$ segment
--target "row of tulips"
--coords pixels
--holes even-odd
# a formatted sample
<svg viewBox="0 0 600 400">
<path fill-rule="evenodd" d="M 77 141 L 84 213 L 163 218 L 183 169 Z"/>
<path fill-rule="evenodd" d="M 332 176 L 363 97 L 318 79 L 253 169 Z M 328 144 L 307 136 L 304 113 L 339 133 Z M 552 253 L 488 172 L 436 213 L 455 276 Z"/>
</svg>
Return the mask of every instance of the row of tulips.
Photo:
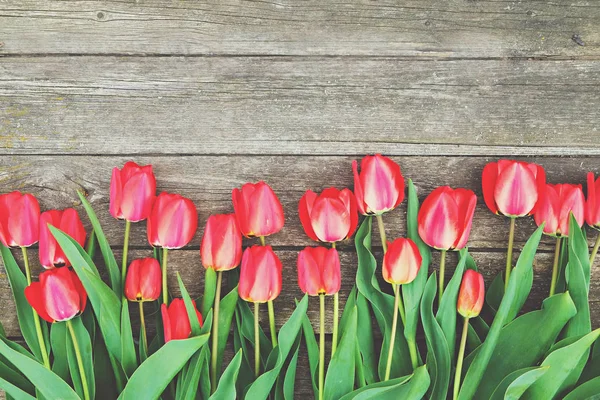
<svg viewBox="0 0 600 400">
<path fill-rule="evenodd" d="M 115 278 L 110 266 L 113 256 L 90 206 L 81 195 L 95 230 L 88 240 L 88 257 L 80 258 L 87 235 L 76 209 L 41 211 L 34 196 L 15 192 L 0 196 L 0 240 L 5 247 L 21 247 L 27 284 L 23 292 L 33 312 L 27 317 L 35 327 L 35 342 L 24 338 L 46 369 L 54 371 L 59 355 L 48 340 L 48 328 L 37 316 L 50 323 L 65 322 L 76 359 L 71 367 L 71 383 L 81 398 L 94 399 L 94 386 L 79 345 L 82 332 L 76 321 L 85 316 L 88 295 L 107 350 L 111 350 L 97 289 L 108 285 L 88 277 L 78 261 L 95 270 L 91 257 L 98 242 L 110 274 L 112 290 L 120 297 L 118 319 L 121 336 L 130 334 L 128 302 L 138 302 L 141 327 L 139 353 L 128 360 L 125 352 L 131 338 L 120 338 L 121 349 L 110 356 L 117 394 L 132 393 L 126 389 L 150 377 L 159 381 L 153 393 L 168 398 L 185 398 L 179 390 L 203 397 L 199 376 L 191 379 L 198 358 L 210 360 L 208 394 L 217 399 L 227 389 L 221 389 L 220 376 L 231 378 L 229 395 L 251 398 L 259 393 L 279 397 L 276 381 L 269 377 L 280 375 L 293 345 L 278 341 L 273 302 L 282 290 L 282 263 L 265 238 L 280 231 L 285 223 L 282 204 L 266 182 L 248 183 L 232 191 L 233 213 L 211 215 L 206 223 L 200 249 L 202 266 L 206 269 L 205 292 L 199 307 L 180 282 L 182 298 L 171 299 L 168 292 L 167 271 L 169 251 L 189 245 L 197 229 L 198 213 L 192 201 L 180 195 L 163 192 L 156 196 L 156 179 L 151 167 L 128 162 L 122 169 L 114 168 L 110 188 L 110 214 L 125 221 L 122 264 Z M 347 327 L 352 303 L 368 302 L 384 335 L 379 372 L 381 382 L 390 382 L 401 393 L 409 379 L 397 383 L 405 360 L 398 358 L 399 348 L 406 347 L 413 383 L 423 374 L 422 357 L 416 339 L 414 288 L 420 285 L 415 312 L 432 279 L 425 283 L 430 255 L 425 245 L 441 251 L 438 288 L 438 308 L 443 311 L 445 302 L 454 302 L 452 312 L 465 317 L 457 355 L 453 354 L 453 334 L 445 340 L 450 359 L 455 359 L 453 398 L 474 398 L 469 388 L 461 390 L 463 364 L 472 320 L 487 327 L 479 315 L 484 307 L 484 278 L 474 267 L 464 270 L 467 257 L 463 251 L 455 273 L 461 276 L 445 285 L 446 251 L 461 251 L 467 246 L 477 199 L 472 190 L 441 186 L 427 196 L 414 216 L 412 237 L 387 240 L 383 216 L 398 207 L 405 198 L 405 182 L 399 165 L 387 157 L 375 155 L 353 163 L 354 190 L 330 188 L 318 193 L 308 190 L 299 201 L 298 214 L 306 235 L 321 245 L 300 250 L 297 260 L 297 278 L 300 289 L 309 296 L 319 296 L 320 312 L 318 358 L 312 362 L 316 398 L 346 398 L 377 382 L 373 377 L 351 382 L 349 389 L 331 388 L 345 355 L 338 354 L 338 346 L 348 347 Z M 541 165 L 505 160 L 487 164 L 482 173 L 483 200 L 491 211 L 511 218 L 503 290 L 510 294 L 515 218 L 531 215 L 544 233 L 557 238 L 550 295 L 554 295 L 561 276 L 561 246 L 575 226 L 581 228 L 585 220 L 591 227 L 600 227 L 599 182 L 589 173 L 587 202 L 580 185 L 548 185 Z M 380 293 L 380 300 L 373 300 L 357 279 L 358 295 L 350 295 L 340 321 L 339 293 L 341 285 L 341 266 L 336 244 L 353 236 L 358 227 L 360 213 L 370 222 L 372 215 L 377 219 L 384 255 L 380 274 L 391 286 L 393 306 L 377 285 L 370 288 Z M 160 364 L 142 368 L 173 341 L 185 341 L 192 337 L 205 337 L 190 354 L 168 380 L 155 375 Z M 240 388 L 236 381 L 239 371 L 226 373 L 250 358 L 241 351 L 222 375 L 222 353 L 233 318 L 236 348 L 243 350 L 247 339 L 254 349 L 254 381 Z M 239 282 L 232 293 L 254 306 L 253 337 L 244 331 L 245 306 L 221 308 L 224 272 L 235 270 L 239 265 Z M 128 261 L 130 224 L 146 220 L 148 243 L 155 249 L 154 256 Z M 148 341 L 143 303 L 160 300 L 159 335 L 152 341 Z M 329 295 L 333 296 L 333 319 L 330 369 L 325 365 L 325 297 Z M 267 302 L 271 353 L 267 360 L 261 351 L 260 304 Z M 47 270 L 33 283 L 26 249 L 39 241 L 39 263 Z M 295 313 L 306 310 L 306 301 L 302 301 L 284 328 L 296 320 L 298 331 L 302 326 Z M 427 383 L 422 393 L 436 399 L 440 391 Z M 258 244 L 242 248 L 242 237 L 259 239 Z M 357 235 L 357 251 L 364 246 L 365 234 Z M 19 308 L 19 289 L 12 278 L 11 283 Z M 3 251 L 4 264 L 10 267 L 9 252 Z M 308 347 L 312 335 L 303 328 Z M 592 253 L 592 262 L 600 244 L 598 239 Z M 236 281 L 236 274 L 229 272 L 228 281 Z M 427 349 L 436 357 L 428 338 Z M 382 315 L 390 316 L 390 321 L 381 322 Z M 429 330 L 422 315 L 426 337 Z M 359 251 L 359 274 L 363 270 Z M 204 346 L 210 336 L 211 347 Z M 500 311 L 496 303 L 491 310 Z"/>
</svg>

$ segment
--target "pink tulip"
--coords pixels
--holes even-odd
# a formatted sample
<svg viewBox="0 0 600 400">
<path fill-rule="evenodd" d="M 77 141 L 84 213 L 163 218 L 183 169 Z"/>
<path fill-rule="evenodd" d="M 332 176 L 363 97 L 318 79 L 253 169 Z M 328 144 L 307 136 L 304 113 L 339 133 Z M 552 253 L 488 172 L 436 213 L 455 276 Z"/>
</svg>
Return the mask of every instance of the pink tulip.
<svg viewBox="0 0 600 400">
<path fill-rule="evenodd" d="M 191 326 L 189 317 L 183 299 L 178 298 L 173 300 L 169 306 L 162 304 L 161 309 L 164 331 L 164 339 L 166 343 L 172 340 L 180 340 L 188 338 L 191 333 Z M 202 326 L 203 322 L 202 316 L 198 310 L 197 310 L 195 301 L 192 301 L 200 326 Z"/>
<path fill-rule="evenodd" d="M 242 234 L 246 237 L 256 237 L 267 236 L 279 232 L 282 228 L 284 224 L 284 215 L 282 206 L 278 198 L 270 186 L 261 181 L 257 183 L 247 183 L 243 185 L 241 189 L 235 188 L 232 192 L 232 199 L 236 217 Z"/>
<path fill-rule="evenodd" d="M 147 222 L 147 232 L 148 240 L 152 246 L 158 246 L 170 249 L 177 249 L 186 246 L 192 239 L 197 229 L 198 219 L 197 211 L 193 202 L 189 199 L 177 194 L 173 194 L 162 192 L 157 198 Z"/>
<path fill-rule="evenodd" d="M 270 246 L 262 246 L 256 245 L 245 249 L 243 254 L 239 280 L 238 291 L 241 298 L 249 302 L 260 303 L 272 301 L 280 294 L 282 282 L 282 266 L 281 262 Z"/>
<path fill-rule="evenodd" d="M 359 175 L 358 168 L 358 163 L 353 160 L 354 184 L 354 193 L 356 197 L 358 210 L 362 215 L 377 215 L 391 210 L 397 207 L 404 199 L 404 179 L 401 173 L 400 166 L 389 158 L 377 154 L 373 156 L 365 156 L 361 162 L 361 170 Z"/>
<path fill-rule="evenodd" d="M 540 192 L 540 195 L 534 216 L 534 220 L 539 227 L 545 221 L 543 232 L 546 234 L 559 237 L 569 235 L 569 215 L 572 212 L 579 226 L 583 226 L 585 215 L 585 201 L 581 185 L 565 184 L 546 184 Z"/>
<path fill-rule="evenodd" d="M 162 282 L 161 269 L 158 261 L 155 258 L 149 257 L 148 258 L 136 259 L 132 261 L 127 270 L 124 292 L 126 297 L 129 301 L 141 302 L 154 301 L 158 299 L 160 295 Z"/>
<path fill-rule="evenodd" d="M 389 283 L 394 284 L 406 284 L 412 282 L 416 277 L 421 266 L 422 260 L 418 247 L 412 240 L 404 238 L 399 238 L 388 244 L 387 252 L 384 255 L 382 271 L 383 278 Z"/>
<path fill-rule="evenodd" d="M 479 273 L 468 268 L 464 273 L 459 292 L 457 303 L 457 310 L 464 318 L 472 318 L 478 316 L 483 306 L 484 300 L 485 288 L 483 276 Z"/>
<path fill-rule="evenodd" d="M 235 214 L 216 214 L 209 217 L 206 224 L 200 250 L 202 263 L 205 268 L 210 268 L 216 271 L 224 271 L 233 269 L 240 264 L 242 256 L 242 237 L 236 221 Z"/>
<path fill-rule="evenodd" d="M 344 240 L 351 236 L 356 229 L 358 222 L 357 206 L 355 197 L 349 189 L 342 189 L 341 191 L 335 188 L 328 188 L 318 195 L 309 189 L 300 200 L 299 205 L 299 214 L 302 225 L 307 235 L 312 239 L 316 241 L 333 242 Z"/>
<path fill-rule="evenodd" d="M 320 294 L 332 295 L 340 291 L 341 283 L 340 262 L 337 250 L 333 248 L 329 249 L 322 247 L 307 247 L 299 252 L 297 261 L 298 275 L 298 282 L 301 290 L 305 293 L 311 296 L 316 296 Z"/>
<path fill-rule="evenodd" d="M 7 194 L 0 195 L 0 240 L 6 247 L 28 247 L 38 242 L 39 238 L 39 228 L 40 208 L 37 200 L 32 194 L 22 194 L 18 190 Z"/>
<path fill-rule="evenodd" d="M 40 264 L 46 269 L 57 267 L 69 267 L 71 264 L 47 226 L 52 225 L 69 235 L 78 243 L 84 247 L 86 236 L 85 229 L 76 210 L 72 208 L 62 210 L 52 210 L 46 211 L 40 215 L 39 254 Z"/>
<path fill-rule="evenodd" d="M 588 197 L 587 197 L 585 217 L 588 225 L 597 229 L 600 229 L 600 177 L 594 181 L 594 174 L 590 171 L 587 176 Z"/>
<path fill-rule="evenodd" d="M 110 191 L 110 212 L 113 217 L 119 219 L 124 219 L 131 222 L 137 222 L 145 219 L 149 216 L 156 197 L 156 182 L 151 165 L 141 166 L 131 161 L 126 163 L 122 169 L 114 168 L 111 180 Z"/>
</svg>

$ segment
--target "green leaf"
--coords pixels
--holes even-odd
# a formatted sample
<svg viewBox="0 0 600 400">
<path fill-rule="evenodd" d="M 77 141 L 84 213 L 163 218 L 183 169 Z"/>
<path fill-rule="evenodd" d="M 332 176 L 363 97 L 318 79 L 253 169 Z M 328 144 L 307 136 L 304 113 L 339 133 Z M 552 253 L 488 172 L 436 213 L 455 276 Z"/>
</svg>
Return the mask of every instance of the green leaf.
<svg viewBox="0 0 600 400">
<path fill-rule="evenodd" d="M 221 300 L 219 318 L 219 338 L 217 352 L 217 369 L 219 377 L 222 369 L 223 356 L 228 340 L 235 311 L 238 301 L 238 291 L 236 286 L 223 298 Z"/>
<path fill-rule="evenodd" d="M 400 399 L 405 400 L 420 400 L 424 398 L 430 384 L 430 378 L 425 365 L 416 369 L 413 374 L 403 377 L 392 379 L 384 382 L 380 382 L 369 385 L 350 393 L 340 400 L 396 400 Z"/>
<path fill-rule="evenodd" d="M 542 362 L 541 366 L 549 366 L 548 371 L 527 390 L 522 398 L 525 399 L 551 399 L 573 386 L 576 382 L 578 377 L 573 376 L 572 371 L 579 364 L 581 359 L 588 354 L 590 346 L 600 335 L 600 329 L 590 332 L 574 343 L 554 351 Z"/>
<path fill-rule="evenodd" d="M 204 367 L 203 365 L 204 357 L 202 351 L 206 352 L 206 346 L 203 346 L 201 350 L 196 352 L 184 368 L 187 369 L 187 373 L 181 375 L 177 382 L 178 386 L 177 393 L 177 398 L 184 400 L 194 400 L 197 395 L 200 377 Z M 181 384 L 181 390 L 179 389 Z"/>
<path fill-rule="evenodd" d="M 568 394 L 563 400 L 596 400 L 600 399 L 600 377 L 596 377 L 588 381 L 577 387 Z"/>
<path fill-rule="evenodd" d="M 210 400 L 236 400 L 236 389 L 235 385 L 242 359 L 242 351 L 239 350 L 227 367 L 220 379 L 216 390 L 212 396 L 210 396 Z"/>
<path fill-rule="evenodd" d="M 115 375 L 118 372 L 121 382 L 124 382 L 126 378 L 120 366 L 115 363 L 114 370 L 102 335 L 97 335 L 94 340 L 93 353 L 94 371 L 96 391 L 96 397 L 99 399 L 116 399 L 118 395 L 117 391 L 120 390 L 117 385 Z"/>
<path fill-rule="evenodd" d="M 131 376 L 137 367 L 138 366 L 136 357 L 135 346 L 133 340 L 133 336 L 129 312 L 128 302 L 126 300 L 122 302 L 121 311 L 121 346 L 122 356 L 121 363 L 127 376 Z"/>
<path fill-rule="evenodd" d="M 497 311 L 504 295 L 504 280 L 501 272 L 494 279 L 487 292 L 485 296 L 487 305 L 491 310 L 491 312 L 494 316 Z"/>
<path fill-rule="evenodd" d="M 413 376 L 412 374 L 407 376 L 391 379 L 387 381 L 378 382 L 365 386 L 343 396 L 340 400 L 352 400 L 367 399 L 372 398 L 386 392 L 391 389 L 399 387 L 403 385 L 411 379 Z"/>
<path fill-rule="evenodd" d="M 132 399 L 157 399 L 175 376 L 195 353 L 207 342 L 209 335 L 204 335 L 182 340 L 172 340 L 167 343 L 151 356 L 134 372 L 122 393 L 120 394 L 119 399 L 123 400 Z"/>
<path fill-rule="evenodd" d="M 430 395 L 430 399 L 438 399 L 442 400 L 446 399 L 450 381 L 451 367 L 450 355 L 446 338 L 442 329 L 435 318 L 433 312 L 433 304 L 437 290 L 437 282 L 435 271 L 429 278 L 426 285 L 421 304 L 421 315 L 428 351 L 428 359 L 434 364 L 430 370 L 432 385 Z"/>
<path fill-rule="evenodd" d="M 377 373 L 377 354 L 375 350 L 375 340 L 373 334 L 373 330 L 372 319 L 368 301 L 362 294 L 356 292 L 357 319 L 358 323 L 357 327 L 357 331 L 359 354 L 356 361 L 357 367 L 364 377 L 364 384 L 370 384 L 374 383 L 378 380 Z"/>
<path fill-rule="evenodd" d="M 67 322 L 58 322 L 54 324 L 61 324 L 65 325 L 70 322 L 78 344 L 87 382 L 87 388 L 91 399 L 95 399 L 95 387 L 92 344 L 89 333 L 84 326 L 79 316 Z M 74 342 L 67 328 L 66 333 L 67 342 L 66 345 L 68 362 L 72 380 L 77 392 L 81 398 L 84 398 L 83 383 L 75 353 Z"/>
<path fill-rule="evenodd" d="M 8 381 L 0 377 L 0 389 L 4 390 L 8 396 L 15 400 L 35 400 L 35 397 L 32 396 L 18 387 L 14 385 Z"/>
<path fill-rule="evenodd" d="M 214 303 L 216 292 L 217 277 L 217 273 L 211 268 L 207 268 L 205 271 L 204 294 L 202 298 L 201 314 L 204 315 L 212 308 Z"/>
<path fill-rule="evenodd" d="M 93 259 L 95 256 L 97 248 L 97 240 L 95 231 L 92 228 L 92 231 L 88 239 L 85 249 L 87 254 Z"/>
<path fill-rule="evenodd" d="M 284 400 L 293 400 L 294 398 L 295 381 L 296 375 L 299 352 L 301 339 L 301 335 L 299 335 L 297 341 L 297 345 L 295 345 L 295 350 L 288 366 L 287 370 L 285 374 L 284 383 Z"/>
<path fill-rule="evenodd" d="M 355 373 L 355 350 L 357 338 L 357 309 L 356 306 L 350 311 L 348 321 L 338 347 L 329 365 L 325 379 L 324 398 L 331 399 L 337 399 L 352 391 L 353 389 Z"/>
<path fill-rule="evenodd" d="M 50 331 L 50 341 L 51 339 L 53 358 L 52 371 L 66 381 L 69 381 L 70 377 L 67 354 L 67 333 L 66 324 L 62 323 L 52 323 Z"/>
<path fill-rule="evenodd" d="M 494 391 L 489 400 L 518 400 L 522 395 L 531 385 L 545 374 L 550 367 L 529 367 L 514 371 L 505 377 Z"/>
<path fill-rule="evenodd" d="M 196 336 L 200 334 L 200 323 L 196 314 L 195 308 L 192 302 L 192 300 L 180 276 L 179 272 L 177 272 L 177 278 L 180 290 L 186 309 L 188 317 L 191 327 L 191 335 Z M 201 315 L 206 315 L 205 313 Z"/>
<path fill-rule="evenodd" d="M 318 346 L 312 325 L 307 315 L 304 315 L 302 323 L 302 327 L 306 345 L 307 351 L 312 385 L 315 399 L 319 399 L 318 379 L 317 375 L 318 371 L 319 357 L 319 350 Z"/>
<path fill-rule="evenodd" d="M 16 368 L 27 377 L 39 392 L 47 399 L 76 400 L 80 400 L 76 393 L 57 375 L 47 369 L 37 361 L 11 348 L 2 340 L 0 340 L 0 354 L 9 359 Z"/>
<path fill-rule="evenodd" d="M 0 357 L 2 359 L 0 362 L 0 376 L 10 384 L 15 386 L 21 390 L 29 394 L 35 394 L 35 389 L 34 387 L 25 376 L 4 357 Z"/>
</svg>

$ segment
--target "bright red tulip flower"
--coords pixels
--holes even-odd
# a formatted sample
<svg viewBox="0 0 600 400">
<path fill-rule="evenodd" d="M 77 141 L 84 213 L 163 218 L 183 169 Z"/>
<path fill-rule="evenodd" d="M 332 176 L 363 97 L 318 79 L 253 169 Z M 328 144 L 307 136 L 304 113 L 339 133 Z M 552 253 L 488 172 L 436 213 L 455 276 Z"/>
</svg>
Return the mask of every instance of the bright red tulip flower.
<svg viewBox="0 0 600 400">
<path fill-rule="evenodd" d="M 299 214 L 302 225 L 307 235 L 313 240 L 331 243 L 347 239 L 355 232 L 358 224 L 358 218 L 356 200 L 352 192 L 348 189 L 339 190 L 335 188 L 328 188 L 318 195 L 314 192 L 309 190 L 303 195 L 299 202 Z"/>
<path fill-rule="evenodd" d="M 241 189 L 235 188 L 232 192 L 232 199 L 236 217 L 242 234 L 246 237 L 256 237 L 267 236 L 279 232 L 282 228 L 284 224 L 284 215 L 282 206 L 278 198 L 270 186 L 261 180 L 259 183 L 247 183 L 243 185 Z"/>
<path fill-rule="evenodd" d="M 147 232 L 148 240 L 152 246 L 170 249 L 177 249 L 183 247 L 189 243 L 197 230 L 198 216 L 196 208 L 193 202 L 189 199 L 177 194 L 173 194 L 162 192 L 157 198 L 147 222 Z"/>
<path fill-rule="evenodd" d="M 200 250 L 202 263 L 205 268 L 210 268 L 216 271 L 224 271 L 233 269 L 240 264 L 242 256 L 242 237 L 236 219 L 235 214 L 218 214 L 209 216 L 206 224 Z"/>
<path fill-rule="evenodd" d="M 359 174 L 358 169 L 358 164 L 355 159 L 352 164 L 354 176 L 354 193 L 356 197 L 358 210 L 362 215 L 377 215 L 394 209 L 403 201 L 405 188 L 404 179 L 401 173 L 400 166 L 389 158 L 379 154 L 372 156 L 366 155 L 361 162 L 361 170 Z"/>
<path fill-rule="evenodd" d="M 178 298 L 173 300 L 169 306 L 165 304 L 161 304 L 161 310 L 164 329 L 164 334 L 165 344 L 171 340 L 176 340 L 187 339 L 191 333 L 191 325 L 183 299 Z M 203 322 L 202 316 L 196 307 L 196 303 L 192 300 L 194 307 L 200 326 L 202 326 Z"/>
<path fill-rule="evenodd" d="M 457 303 L 457 310 L 464 318 L 470 318 L 478 316 L 483 306 L 484 300 L 485 288 L 483 276 L 474 270 L 467 269 L 464 273 L 459 292 Z"/>
<path fill-rule="evenodd" d="M 418 232 L 423 241 L 430 246 L 440 250 L 458 250 L 466 246 L 470 232 L 477 199 L 473 191 L 461 188 L 453 189 L 444 185 L 433 190 L 424 201 L 418 213 Z"/>
<path fill-rule="evenodd" d="M 569 235 L 569 215 L 572 212 L 579 226 L 583 226 L 585 215 L 585 201 L 581 185 L 565 184 L 560 184 L 554 185 L 550 184 L 546 184 L 540 193 L 540 197 L 536 209 L 534 216 L 534 220 L 538 226 L 545 222 L 543 232 L 549 235 L 559 237 Z"/>
<path fill-rule="evenodd" d="M 40 217 L 39 236 L 39 259 L 42 266 L 47 269 L 57 267 L 69 267 L 71 264 L 47 226 L 52 225 L 69 235 L 78 243 L 84 247 L 86 236 L 85 229 L 76 210 L 72 208 L 63 210 L 51 210 L 43 212 Z"/>
<path fill-rule="evenodd" d="M 249 302 L 262 303 L 274 300 L 280 294 L 282 283 L 282 266 L 281 262 L 270 246 L 262 246 L 257 245 L 246 248 L 243 254 L 240 272 L 238 291 L 241 298 Z"/>
<path fill-rule="evenodd" d="M 545 171 L 540 165 L 510 160 L 500 160 L 488 164 L 484 167 L 482 175 L 482 181 L 483 195 L 485 203 L 492 212 L 512 217 L 520 217 L 532 214 L 535 210 L 535 206 L 537 202 L 539 189 L 545 185 L 546 181 Z"/>
<path fill-rule="evenodd" d="M 37 200 L 32 194 L 23 194 L 17 190 L 10 193 L 0 195 L 0 240 L 6 247 L 28 247 L 38 242 L 39 238 L 39 228 L 40 208 Z"/>
<path fill-rule="evenodd" d="M 149 257 L 133 260 L 127 269 L 127 273 L 124 292 L 126 297 L 129 301 L 141 302 L 154 301 L 160 297 L 162 282 L 161 269 L 158 261 L 155 258 Z"/>
<path fill-rule="evenodd" d="M 600 229 L 600 177 L 594 181 L 594 176 L 593 172 L 589 172 L 587 176 L 588 195 L 587 197 L 585 215 L 586 221 L 588 225 L 596 229 Z"/>
<path fill-rule="evenodd" d="M 137 222 L 146 219 L 151 213 L 153 204 L 156 198 L 156 181 L 151 165 L 142 166 L 130 161 L 125 164 L 121 170 L 115 167 L 112 174 L 110 189 L 110 212 L 113 217 L 119 219 L 124 219 L 131 222 Z"/>
<path fill-rule="evenodd" d="M 307 247 L 299 252 L 297 262 L 299 287 L 305 293 L 311 296 L 316 296 L 321 294 L 332 295 L 338 292 L 341 286 L 341 277 L 339 256 L 337 250 L 333 248 L 317 247 Z"/>
<path fill-rule="evenodd" d="M 67 267 L 51 269 L 43 272 L 39 275 L 39 282 L 32 282 L 24 291 L 26 297 L 29 303 L 42 318 L 50 323 L 70 320 L 84 311 L 87 299 L 87 295 L 83 286 L 76 273 Z"/>
<path fill-rule="evenodd" d="M 419 250 L 415 242 L 410 239 L 404 238 L 399 238 L 388 244 L 387 252 L 384 255 L 382 271 L 383 278 L 389 283 L 394 284 L 406 284 L 411 282 L 416 278 L 422 263 L 422 258 Z"/>
</svg>

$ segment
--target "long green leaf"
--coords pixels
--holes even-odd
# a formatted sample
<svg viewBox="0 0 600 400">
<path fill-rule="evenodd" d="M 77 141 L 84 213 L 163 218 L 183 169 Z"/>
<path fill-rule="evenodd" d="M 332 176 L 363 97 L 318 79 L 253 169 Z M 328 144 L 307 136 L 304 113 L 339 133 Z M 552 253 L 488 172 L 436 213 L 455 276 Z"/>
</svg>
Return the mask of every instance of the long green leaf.
<svg viewBox="0 0 600 400">
<path fill-rule="evenodd" d="M 204 316 L 213 306 L 215 298 L 216 290 L 217 276 L 215 271 L 211 268 L 207 268 L 205 271 L 204 294 L 202 298 L 201 313 Z"/>
<path fill-rule="evenodd" d="M 192 336 L 196 336 L 200 334 L 200 323 L 197 316 L 192 300 L 180 276 L 179 272 L 177 272 L 177 278 L 180 290 L 186 309 L 188 317 L 191 327 L 191 332 Z"/>
<path fill-rule="evenodd" d="M 600 399 L 600 377 L 596 377 L 586 382 L 572 390 L 563 400 L 596 400 Z"/>
<path fill-rule="evenodd" d="M 0 389 L 4 390 L 8 396 L 15 400 L 35 400 L 35 397 L 32 396 L 18 387 L 14 385 L 8 381 L 0 377 Z"/>
<path fill-rule="evenodd" d="M 220 379 L 216 390 L 212 396 L 210 396 L 210 400 L 236 400 L 236 389 L 235 385 L 242 359 L 242 352 L 239 350 L 227 367 Z"/>
<path fill-rule="evenodd" d="M 377 363 L 377 354 L 375 350 L 375 341 L 373 333 L 373 327 L 371 313 L 368 301 L 362 294 L 356 292 L 357 319 L 358 323 L 357 332 L 359 355 L 356 360 L 358 372 L 362 372 L 365 384 L 370 384 L 374 383 L 378 380 Z"/>
<path fill-rule="evenodd" d="M 50 335 L 52 346 L 53 360 L 52 371 L 62 378 L 63 380 L 68 381 L 70 378 L 67 354 L 67 333 L 66 324 L 60 323 L 55 323 L 51 325 Z"/>
<path fill-rule="evenodd" d="M 430 384 L 430 378 L 426 366 L 421 366 L 416 369 L 412 375 L 393 379 L 383 382 L 376 383 L 357 390 L 343 397 L 341 400 L 420 400 L 424 399 Z"/>
<path fill-rule="evenodd" d="M 403 385 L 411 379 L 413 376 L 412 374 L 407 376 L 391 379 L 387 381 L 378 382 L 365 386 L 343 396 L 340 400 L 357 400 L 373 398 L 375 396 L 377 396 L 393 388 Z"/>
<path fill-rule="evenodd" d="M 138 366 L 137 362 L 130 317 L 128 303 L 127 301 L 123 301 L 121 307 L 121 348 L 122 356 L 121 363 L 127 376 L 131 376 L 137 367 Z"/>
<path fill-rule="evenodd" d="M 79 316 L 70 321 L 77 340 L 87 380 L 87 388 L 91 399 L 95 399 L 95 386 L 92 345 L 89 333 L 84 326 Z M 67 357 L 72 380 L 75 386 L 77 392 L 81 398 L 84 398 L 83 385 L 82 378 L 79 369 L 74 347 L 74 343 L 67 329 L 66 335 L 67 341 Z M 66 326 L 66 322 L 57 324 L 62 324 Z"/>
<path fill-rule="evenodd" d="M 357 309 L 355 305 L 350 313 L 343 335 L 340 341 L 339 346 L 330 362 L 325 380 L 324 394 L 324 398 L 331 399 L 339 398 L 352 391 L 354 383 L 355 373 L 355 350 L 357 338 Z"/>
<path fill-rule="evenodd" d="M 529 367 L 517 370 L 516 370 L 505 377 L 496 388 L 489 399 L 491 400 L 518 400 L 522 395 L 533 383 L 544 375 L 549 368 L 550 367 Z"/>
<path fill-rule="evenodd" d="M 29 394 L 35 394 L 35 389 L 29 380 L 15 367 L 8 360 L 1 356 L 2 360 L 0 363 L 0 376 L 4 379 L 10 384 L 15 386 L 20 389 Z"/>
<path fill-rule="evenodd" d="M 301 339 L 302 335 L 299 335 L 297 339 L 297 345 L 294 344 L 295 350 L 289 364 L 285 374 L 283 386 L 283 400 L 293 400 L 294 398 L 295 381 L 297 369 L 297 365 L 299 354 Z"/>
<path fill-rule="evenodd" d="M 224 352 L 227 345 L 233 319 L 238 301 L 238 291 L 236 286 L 221 300 L 219 318 L 219 338 L 217 350 L 217 369 L 219 377 L 222 369 L 223 357 Z"/>
<path fill-rule="evenodd" d="M 314 395 L 315 399 L 319 399 L 319 391 L 317 381 L 318 380 L 317 376 L 319 360 L 319 351 L 316 339 L 312 325 L 307 315 L 304 315 L 302 323 L 302 327 L 306 345 L 308 357 L 309 364 L 309 368 L 313 390 Z"/>
</svg>

